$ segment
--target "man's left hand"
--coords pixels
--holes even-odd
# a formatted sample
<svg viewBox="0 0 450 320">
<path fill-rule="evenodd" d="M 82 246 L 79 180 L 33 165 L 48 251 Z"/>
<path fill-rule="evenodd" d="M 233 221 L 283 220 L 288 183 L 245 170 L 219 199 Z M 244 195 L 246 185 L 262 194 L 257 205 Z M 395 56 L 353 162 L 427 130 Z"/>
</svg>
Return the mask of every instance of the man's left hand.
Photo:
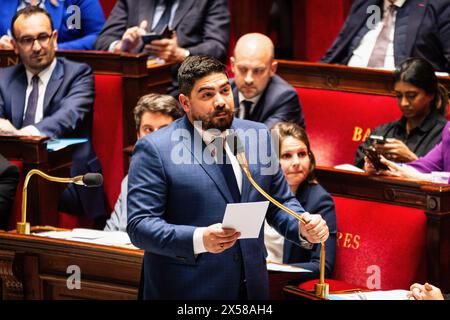
<svg viewBox="0 0 450 320">
<path fill-rule="evenodd" d="M 311 214 L 306 212 L 301 216 L 306 222 L 306 224 L 299 222 L 300 233 L 305 239 L 311 243 L 319 243 L 323 242 L 327 240 L 329 236 L 329 230 L 327 225 L 325 221 L 320 214 Z"/>
</svg>

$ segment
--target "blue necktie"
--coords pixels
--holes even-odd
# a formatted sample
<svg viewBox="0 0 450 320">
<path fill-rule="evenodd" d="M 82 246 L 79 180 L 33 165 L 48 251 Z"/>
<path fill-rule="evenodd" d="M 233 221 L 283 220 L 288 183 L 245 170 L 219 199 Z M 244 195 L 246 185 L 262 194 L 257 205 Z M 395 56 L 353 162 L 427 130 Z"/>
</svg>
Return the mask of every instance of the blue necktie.
<svg viewBox="0 0 450 320">
<path fill-rule="evenodd" d="M 234 203 L 239 203 L 241 199 L 241 196 L 232 165 L 230 159 L 225 151 L 226 150 L 222 148 L 222 162 L 219 166 L 227 184 L 227 186 L 231 194 L 234 201 Z M 221 137 L 222 144 L 221 144 L 223 147 L 223 139 Z M 220 154 L 217 155 L 220 156 Z"/>
<path fill-rule="evenodd" d="M 35 123 L 36 112 L 39 94 L 39 77 L 36 75 L 32 77 L 32 90 L 28 98 L 27 108 L 23 122 L 22 127 L 25 127 L 29 125 L 34 125 Z"/>
<path fill-rule="evenodd" d="M 163 13 L 155 27 L 150 31 L 153 33 L 158 34 L 162 34 L 164 30 L 168 27 L 170 20 L 172 8 L 173 0 L 166 0 L 165 3 L 165 9 Z"/>
</svg>

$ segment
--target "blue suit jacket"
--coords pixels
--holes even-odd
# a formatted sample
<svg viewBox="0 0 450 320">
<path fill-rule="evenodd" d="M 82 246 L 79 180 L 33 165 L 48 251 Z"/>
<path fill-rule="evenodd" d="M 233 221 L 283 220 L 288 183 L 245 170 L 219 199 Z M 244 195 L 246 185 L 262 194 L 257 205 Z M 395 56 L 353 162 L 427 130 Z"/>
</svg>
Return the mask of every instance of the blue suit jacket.
<svg viewBox="0 0 450 320">
<path fill-rule="evenodd" d="M 299 98 L 295 89 L 278 75 L 272 76 L 253 111 L 249 116 L 248 120 L 264 123 L 269 129 L 275 124 L 279 122 L 294 122 L 305 128 L 304 118 Z M 233 91 L 234 98 L 236 109 L 239 105 L 238 89 L 233 78 L 230 80 Z"/>
<path fill-rule="evenodd" d="M 312 214 L 321 214 L 328 226 L 330 235 L 328 239 L 325 243 L 326 247 L 326 258 L 325 269 L 326 277 L 331 277 L 334 265 L 336 253 L 336 233 L 337 233 L 335 208 L 333 200 L 330 194 L 323 189 L 319 184 L 310 184 L 304 181 L 297 191 L 296 196 L 304 209 Z M 294 264 L 312 271 L 312 273 L 304 273 L 296 280 L 301 282 L 312 279 L 316 279 L 319 277 L 320 265 L 320 244 L 315 244 L 311 250 L 307 250 L 300 247 L 289 241 L 284 242 L 283 262 L 289 264 Z"/>
<path fill-rule="evenodd" d="M 54 6 L 47 0 L 45 6 L 51 17 L 55 29 L 58 30 L 58 49 L 75 50 L 92 50 L 96 39 L 102 28 L 105 22 L 103 11 L 98 0 L 67 0 L 59 1 L 59 6 Z M 16 12 L 20 1 L 18 0 L 0 0 L 0 35 L 9 34 L 11 27 L 11 21 Z M 81 28 L 68 29 L 67 24 L 73 22 L 74 11 L 71 6 L 79 6 Z"/>
<path fill-rule="evenodd" d="M 397 66 L 404 60 L 409 57 L 421 57 L 430 62 L 436 71 L 443 71 L 450 72 L 450 0 L 407 0 L 403 6 L 397 11 L 394 40 L 394 51 L 395 65 Z M 365 13 L 369 5 L 377 5 L 382 8 L 383 1 L 379 0 L 356 0 L 353 5 L 344 25 L 341 31 L 332 46 L 322 59 L 322 62 L 330 63 L 347 64 L 352 55 L 353 51 L 358 45 L 362 38 L 368 30 L 366 22 L 371 13 Z"/>
<path fill-rule="evenodd" d="M 92 109 L 94 98 L 94 77 L 91 69 L 88 65 L 73 62 L 58 57 L 56 66 L 52 74 L 45 93 L 44 102 L 43 119 L 34 126 L 44 135 L 54 138 L 86 138 L 90 139 L 92 123 Z M 0 118 L 6 118 L 18 129 L 22 128 L 27 82 L 25 67 L 21 64 L 0 69 Z M 103 188 L 87 188 L 79 186 L 70 185 L 64 193 L 61 203 L 61 210 L 71 213 L 81 214 L 84 212 L 89 218 L 95 218 L 106 214 Z M 73 163 L 71 170 L 72 176 L 81 175 L 90 172 L 100 172 L 101 168 L 90 141 L 75 146 L 72 159 Z"/>
<path fill-rule="evenodd" d="M 265 259 L 266 253 L 262 231 L 257 239 L 238 240 L 233 247 L 219 254 L 205 253 L 194 255 L 193 244 L 193 235 L 196 227 L 203 227 L 222 222 L 227 203 L 234 201 L 219 167 L 212 162 L 209 152 L 203 152 L 204 143 L 187 118 L 187 116 L 177 120 L 169 126 L 139 140 L 136 145 L 129 173 L 128 196 L 128 222 L 127 231 L 133 244 L 145 250 L 144 263 L 144 299 L 238 299 L 241 276 L 246 279 L 248 299 L 265 299 L 269 298 L 268 277 Z M 277 162 L 275 168 L 276 174 L 261 175 L 261 171 L 265 166 L 258 162 L 250 165 L 252 175 L 258 184 L 276 199 L 297 212 L 304 211 L 290 190 Z M 271 205 L 268 210 L 266 217 L 269 223 L 288 239 L 299 242 L 297 220 Z M 270 146 L 270 139 L 264 125 L 244 120 L 234 119 L 232 129 L 261 130 L 260 142 L 263 147 L 262 152 L 267 152 L 263 145 Z M 261 201 L 265 200 L 251 185 L 245 176 L 242 185 L 241 202 Z M 256 158 L 254 153 L 250 159 L 248 142 L 245 145 L 248 160 Z M 184 159 L 181 164 L 180 157 Z"/>
</svg>

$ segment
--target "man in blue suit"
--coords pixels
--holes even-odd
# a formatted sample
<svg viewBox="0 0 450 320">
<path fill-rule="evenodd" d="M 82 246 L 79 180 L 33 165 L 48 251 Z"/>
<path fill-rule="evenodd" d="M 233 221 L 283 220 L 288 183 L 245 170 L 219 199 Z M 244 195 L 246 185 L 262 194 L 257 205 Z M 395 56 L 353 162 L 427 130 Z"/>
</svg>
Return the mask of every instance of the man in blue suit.
<svg viewBox="0 0 450 320">
<path fill-rule="evenodd" d="M 237 117 L 263 123 L 270 129 L 274 125 L 279 122 L 293 122 L 304 128 L 305 126 L 303 113 L 297 92 L 292 86 L 276 74 L 278 62 L 274 60 L 274 46 L 270 38 L 262 34 L 256 33 L 251 33 L 242 36 L 237 42 L 234 51 L 234 56 L 230 58 L 232 69 L 236 77 L 230 81 L 233 91 L 235 105 L 237 108 Z"/>
<path fill-rule="evenodd" d="M 18 135 L 32 135 L 47 136 L 53 138 L 91 138 L 92 108 L 94 98 L 94 78 L 91 68 L 84 64 L 75 63 L 64 59 L 55 59 L 55 52 L 57 37 L 57 33 L 52 27 L 50 17 L 46 11 L 38 7 L 32 6 L 19 10 L 13 20 L 13 33 L 15 50 L 23 63 L 0 70 L 0 131 Z M 60 209 L 68 213 L 83 214 L 92 219 L 98 218 L 106 215 L 104 193 L 101 187 L 87 189 L 80 186 L 70 185 L 63 194 L 60 204 Z M 90 141 L 75 146 L 73 154 L 72 176 L 80 175 L 90 172 L 100 172 L 101 168 Z"/>
<path fill-rule="evenodd" d="M 98 0 L 32 0 L 0 0 L 0 49 L 13 49 L 12 41 L 11 26 L 11 21 L 16 12 L 28 5 L 37 5 L 48 12 L 52 20 L 53 26 L 58 32 L 58 49 L 69 50 L 93 50 L 94 43 L 105 22 L 103 11 Z"/>
<path fill-rule="evenodd" d="M 253 179 L 265 190 L 280 202 L 303 216 L 308 223 L 304 226 L 291 216 L 271 204 L 266 215 L 267 221 L 288 239 L 304 246 L 327 240 L 329 233 L 325 222 L 320 216 L 306 213 L 290 191 L 273 153 L 269 133 L 264 125 L 234 118 L 233 96 L 225 66 L 215 59 L 207 56 L 195 56 L 185 59 L 179 70 L 180 93 L 179 100 L 187 115 L 164 128 L 139 140 L 136 145 L 129 172 L 128 197 L 128 222 L 127 231 L 133 244 L 145 250 L 143 269 L 144 299 L 269 299 L 268 276 L 265 260 L 266 253 L 262 231 L 256 239 L 239 239 L 239 230 L 223 228 L 221 224 L 227 203 L 243 203 L 265 200 L 243 175 L 235 156 L 223 141 L 230 132 L 235 132 L 243 143 Z M 268 159 L 262 155 L 269 155 Z"/>
<path fill-rule="evenodd" d="M 408 57 L 421 57 L 428 61 L 436 71 L 450 72 L 450 0 L 356 0 L 353 5 L 345 23 L 340 33 L 331 47 L 322 59 L 322 62 L 342 64 L 347 64 L 351 66 L 364 67 L 368 66 L 369 60 L 373 48 L 377 49 L 376 43 L 377 37 L 382 31 L 382 25 L 385 19 L 378 24 L 374 24 L 377 20 L 372 6 L 377 6 L 385 17 L 391 3 L 395 4 L 393 27 L 388 35 L 388 42 L 377 42 L 386 45 L 385 52 L 387 56 L 383 67 L 393 69 Z"/>
</svg>

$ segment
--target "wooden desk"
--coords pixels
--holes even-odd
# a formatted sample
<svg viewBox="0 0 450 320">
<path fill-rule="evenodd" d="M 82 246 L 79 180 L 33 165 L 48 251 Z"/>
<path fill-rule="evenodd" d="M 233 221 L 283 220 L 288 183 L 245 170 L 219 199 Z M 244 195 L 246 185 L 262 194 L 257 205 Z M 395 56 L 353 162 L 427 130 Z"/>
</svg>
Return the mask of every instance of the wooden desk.
<svg viewBox="0 0 450 320">
<path fill-rule="evenodd" d="M 47 238 L 30 235 L 21 235 L 13 233 L 0 232 L 0 278 L 2 282 L 2 299 L 128 299 L 137 299 L 143 253 L 141 250 L 128 249 Z M 81 289 L 68 289 L 66 284 L 68 278 L 72 273 L 67 273 L 67 268 L 72 265 L 79 266 L 81 273 Z"/>
<path fill-rule="evenodd" d="M 393 71 L 351 67 L 340 65 L 284 60 L 278 60 L 278 66 L 277 73 L 294 87 L 331 90 L 380 95 L 395 96 L 394 90 Z M 439 81 L 450 90 L 450 77 L 439 76 Z"/>
<path fill-rule="evenodd" d="M 142 250 L 92 244 L 48 238 L 31 235 L 21 235 L 14 233 L 0 231 L 0 293 L 2 299 L 121 299 L 137 299 L 143 255 Z M 269 276 L 271 299 L 283 299 L 282 289 L 293 277 L 292 273 L 270 272 Z M 81 273 L 81 289 L 68 289 L 66 284 L 68 277 L 73 273 L 67 273 L 67 268 L 72 265 L 79 266 Z"/>
<path fill-rule="evenodd" d="M 0 149 L 2 154 L 9 160 L 21 161 L 23 168 L 22 175 L 24 179 L 26 175 L 31 169 L 38 169 L 50 175 L 65 177 L 70 176 L 70 168 L 72 164 L 72 154 L 73 148 L 69 146 L 58 151 L 52 152 L 47 152 L 47 137 L 26 137 L 0 136 Z M 57 225 L 58 212 L 57 209 L 60 192 L 65 188 L 65 185 L 55 183 L 36 176 L 31 179 L 28 188 L 28 197 L 27 220 L 32 225 L 40 224 L 47 225 Z M 21 199 L 17 199 L 17 200 L 21 205 Z M 21 183 L 18 187 L 22 187 Z"/>
<path fill-rule="evenodd" d="M 427 241 L 426 245 L 427 255 L 427 281 L 439 287 L 445 292 L 450 292 L 450 185 L 436 184 L 388 177 L 370 176 L 365 173 L 356 173 L 318 166 L 315 171 L 316 176 L 322 186 L 333 195 L 410 207 L 424 210 L 427 220 Z"/>
</svg>

